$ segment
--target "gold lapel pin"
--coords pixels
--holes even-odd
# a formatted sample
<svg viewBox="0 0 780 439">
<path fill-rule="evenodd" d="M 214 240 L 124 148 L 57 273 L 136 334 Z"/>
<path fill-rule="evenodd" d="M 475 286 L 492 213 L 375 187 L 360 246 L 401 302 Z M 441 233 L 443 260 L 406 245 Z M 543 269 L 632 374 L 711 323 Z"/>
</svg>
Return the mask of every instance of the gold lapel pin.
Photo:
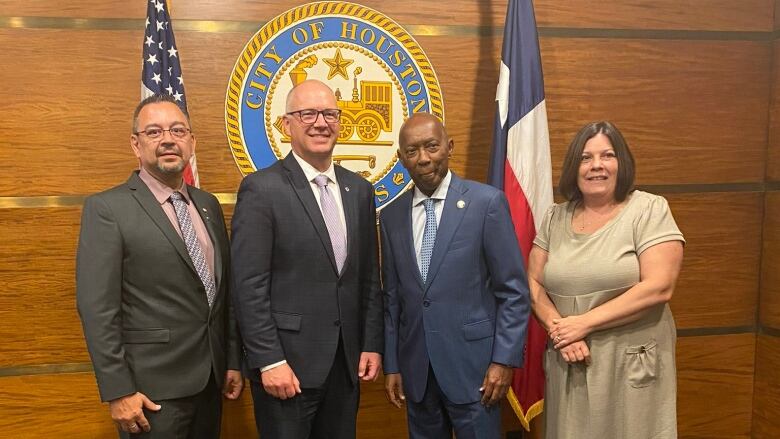
<svg viewBox="0 0 780 439">
<path fill-rule="evenodd" d="M 460 209 L 462 209 L 464 208 L 466 204 L 465 201 L 461 200 L 460 199 L 457 203 L 457 207 Z"/>
</svg>

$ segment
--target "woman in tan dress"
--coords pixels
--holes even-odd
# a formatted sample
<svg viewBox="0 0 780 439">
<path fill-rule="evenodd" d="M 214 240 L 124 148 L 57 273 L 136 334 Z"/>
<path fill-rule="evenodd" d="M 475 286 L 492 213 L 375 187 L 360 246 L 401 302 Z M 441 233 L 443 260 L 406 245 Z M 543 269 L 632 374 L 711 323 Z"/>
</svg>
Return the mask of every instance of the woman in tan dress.
<svg viewBox="0 0 780 439">
<path fill-rule="evenodd" d="M 584 126 L 571 143 L 564 162 L 559 189 L 568 201 L 550 208 L 537 235 L 529 260 L 529 279 L 533 311 L 550 336 L 545 361 L 547 379 L 545 394 L 546 437 L 552 439 L 650 439 L 673 438 L 677 436 L 676 417 L 675 328 L 669 305 L 682 261 L 684 238 L 677 227 L 664 198 L 633 189 L 634 171 L 633 158 L 621 133 L 610 122 L 596 122 Z"/>
</svg>

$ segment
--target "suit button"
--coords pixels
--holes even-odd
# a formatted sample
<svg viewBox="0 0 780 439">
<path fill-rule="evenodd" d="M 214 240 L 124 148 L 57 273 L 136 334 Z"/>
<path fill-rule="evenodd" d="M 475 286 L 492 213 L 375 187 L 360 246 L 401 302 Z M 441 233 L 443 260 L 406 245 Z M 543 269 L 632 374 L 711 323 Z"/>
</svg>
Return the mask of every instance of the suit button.
<svg viewBox="0 0 780 439">
<path fill-rule="evenodd" d="M 335 326 L 340 326 L 341 324 L 340 320 L 336 319 L 338 320 L 336 320 L 333 322 Z"/>
<path fill-rule="evenodd" d="M 424 300 L 423 302 L 423 306 L 425 307 L 429 307 L 430 303 L 430 301 L 428 300 Z"/>
</svg>

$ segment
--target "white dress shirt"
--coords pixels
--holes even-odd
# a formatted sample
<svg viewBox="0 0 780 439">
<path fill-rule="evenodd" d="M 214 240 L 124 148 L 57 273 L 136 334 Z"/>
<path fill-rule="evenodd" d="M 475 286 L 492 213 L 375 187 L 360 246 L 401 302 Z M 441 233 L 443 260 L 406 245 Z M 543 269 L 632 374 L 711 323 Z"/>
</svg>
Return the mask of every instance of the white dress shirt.
<svg viewBox="0 0 780 439">
<path fill-rule="evenodd" d="M 336 203 L 339 213 L 340 224 L 346 237 L 346 226 L 345 217 L 340 189 L 335 173 L 333 161 L 325 172 L 319 171 L 303 159 L 293 152 L 294 157 L 301 167 L 307 180 L 310 184 L 312 191 L 320 209 L 322 209 L 319 186 L 313 180 L 319 175 L 323 175 L 327 176 L 329 181 L 327 187 L 334 199 Z"/>
<path fill-rule="evenodd" d="M 335 201 L 339 212 L 340 225 L 346 237 L 346 223 L 342 200 L 339 186 L 334 169 L 334 165 L 332 161 L 328 169 L 323 172 L 319 171 L 294 152 L 292 152 L 293 156 L 301 167 L 314 195 L 316 201 L 321 211 L 322 207 L 320 196 L 320 191 L 319 187 L 314 180 L 317 176 L 322 175 L 327 176 L 329 181 L 327 187 Z M 260 369 L 261 373 L 286 363 L 286 359 L 269 365 Z"/>
<path fill-rule="evenodd" d="M 426 213 L 423 201 L 429 198 L 434 199 L 434 208 L 436 217 L 437 229 L 439 225 L 451 179 L 451 171 L 448 170 L 447 174 L 431 196 L 429 197 L 422 193 L 419 188 L 415 187 L 412 202 L 412 222 L 414 245 L 418 268 L 420 264 L 421 249 L 426 220 Z"/>
</svg>

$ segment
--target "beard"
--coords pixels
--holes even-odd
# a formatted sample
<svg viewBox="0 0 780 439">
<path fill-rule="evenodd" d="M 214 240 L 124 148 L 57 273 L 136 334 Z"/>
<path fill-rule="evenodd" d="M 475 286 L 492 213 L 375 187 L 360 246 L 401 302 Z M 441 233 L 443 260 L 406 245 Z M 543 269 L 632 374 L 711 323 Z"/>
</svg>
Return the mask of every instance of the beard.
<svg viewBox="0 0 780 439">
<path fill-rule="evenodd" d="M 187 162 L 182 155 L 182 151 L 175 145 L 161 145 L 157 151 L 158 155 L 168 154 L 172 153 L 178 155 L 178 160 L 172 163 L 167 161 L 163 161 L 158 157 L 156 165 L 157 169 L 164 174 L 180 174 L 185 169 Z"/>
<path fill-rule="evenodd" d="M 162 163 L 158 161 L 156 165 L 157 169 L 164 174 L 180 174 L 184 170 L 186 166 L 186 162 L 181 158 L 180 160 L 174 163 Z"/>
</svg>

